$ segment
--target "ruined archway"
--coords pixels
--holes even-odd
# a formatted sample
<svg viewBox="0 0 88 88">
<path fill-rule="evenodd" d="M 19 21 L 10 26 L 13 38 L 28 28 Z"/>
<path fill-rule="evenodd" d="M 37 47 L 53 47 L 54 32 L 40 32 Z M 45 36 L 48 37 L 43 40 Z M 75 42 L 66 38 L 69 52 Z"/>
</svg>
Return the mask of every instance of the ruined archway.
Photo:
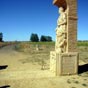
<svg viewBox="0 0 88 88">
<path fill-rule="evenodd" d="M 67 37 L 67 44 L 68 42 L 67 48 L 67 52 L 76 52 L 77 51 L 76 47 L 77 45 L 77 41 L 76 43 L 77 39 L 77 0 L 54 0 L 53 3 L 55 5 L 59 7 L 63 7 L 66 11 L 67 9 L 67 32 L 68 30 Z M 73 38 L 73 42 L 72 40 Z M 73 36 L 72 37 L 72 35 L 73 35 Z"/>
<path fill-rule="evenodd" d="M 53 4 L 57 6 L 58 8 L 62 7 L 60 8 L 64 9 L 64 12 L 62 9 L 62 12 L 60 12 L 60 15 L 58 19 L 59 19 L 57 23 L 56 34 L 56 40 L 55 51 L 51 51 L 50 56 L 50 70 L 56 74 L 54 75 L 68 75 L 77 74 L 78 70 L 78 60 L 77 45 L 77 0 L 53 0 Z M 66 22 L 64 22 L 64 19 L 66 19 Z M 66 13 L 66 18 L 65 16 Z M 64 14 L 64 18 L 63 16 Z M 67 43 L 64 43 L 65 42 Z"/>
</svg>

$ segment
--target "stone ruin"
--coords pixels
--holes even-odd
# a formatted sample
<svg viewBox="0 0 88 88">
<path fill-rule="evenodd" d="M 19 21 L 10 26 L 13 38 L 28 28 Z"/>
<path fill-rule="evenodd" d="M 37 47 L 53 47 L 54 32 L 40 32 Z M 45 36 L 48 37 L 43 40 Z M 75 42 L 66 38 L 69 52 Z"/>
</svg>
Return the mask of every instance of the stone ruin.
<svg viewBox="0 0 88 88">
<path fill-rule="evenodd" d="M 59 9 L 59 13 L 60 15 L 57 21 L 56 34 L 55 50 L 56 51 L 51 51 L 50 54 L 50 71 L 52 71 L 56 76 L 65 75 L 73 75 L 78 73 L 78 60 L 79 56 L 78 58 L 79 55 L 77 51 L 77 0 L 54 0 L 53 3 L 54 5 L 58 6 Z"/>
</svg>

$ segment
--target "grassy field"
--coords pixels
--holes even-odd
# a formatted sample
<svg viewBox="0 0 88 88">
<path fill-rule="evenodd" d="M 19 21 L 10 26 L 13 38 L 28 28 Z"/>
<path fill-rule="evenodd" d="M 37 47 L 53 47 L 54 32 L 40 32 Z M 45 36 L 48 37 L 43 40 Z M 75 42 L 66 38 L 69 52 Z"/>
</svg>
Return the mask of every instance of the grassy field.
<svg viewBox="0 0 88 88">
<path fill-rule="evenodd" d="M 88 46 L 88 41 L 78 41 L 78 46 Z"/>
<path fill-rule="evenodd" d="M 30 45 L 34 45 L 32 46 L 39 45 L 43 45 L 46 46 L 44 45 L 48 46 L 46 45 L 54 46 L 55 44 L 55 42 L 27 42 L 29 41 L 25 42 L 21 42 L 15 41 L 13 42 L 0 42 L 0 47 L 13 44 L 22 44 L 22 47 L 28 47 Z M 78 41 L 77 45 L 80 46 L 88 46 L 88 41 Z"/>
<path fill-rule="evenodd" d="M 50 52 L 50 51 L 54 51 L 55 49 L 55 42 L 21 42 L 17 44 L 16 45 L 14 49 L 19 52 L 21 52 L 33 54 L 38 54 L 36 53 L 43 54 L 48 54 L 46 56 L 50 57 L 48 56 Z M 86 41 L 79 41 L 78 44 L 77 48 L 78 48 L 79 55 L 80 59 L 86 62 L 87 61 L 88 63 L 88 54 L 87 56 L 88 52 L 88 42 Z M 38 52 L 37 50 L 38 47 Z M 42 57 L 43 57 L 43 56 L 42 55 Z"/>
<path fill-rule="evenodd" d="M 0 47 L 7 46 L 7 45 L 11 45 L 15 44 L 15 45 L 14 49 L 19 52 L 22 52 L 26 54 L 30 54 L 29 53 L 34 55 L 35 57 L 35 54 L 48 54 L 45 56 L 48 56 L 49 59 L 49 55 L 50 51 L 54 51 L 55 49 L 55 42 L 0 42 Z M 77 46 L 78 44 L 77 49 L 78 47 L 78 51 L 80 55 L 79 56 L 81 60 L 86 61 L 88 62 L 88 54 L 87 56 L 88 50 L 88 41 L 78 41 Z M 40 55 L 42 56 L 40 58 L 44 56 Z"/>
<path fill-rule="evenodd" d="M 17 42 L 0 42 L 0 48 L 1 48 L 5 46 L 12 45 L 16 43 Z"/>
<path fill-rule="evenodd" d="M 23 49 L 32 47 L 36 47 L 37 46 L 41 48 L 42 46 L 49 47 L 54 47 L 55 46 L 55 42 L 22 42 L 18 43 L 18 44 L 16 48 Z M 77 45 L 78 47 L 82 46 L 87 47 L 88 45 L 88 41 L 78 41 Z"/>
</svg>

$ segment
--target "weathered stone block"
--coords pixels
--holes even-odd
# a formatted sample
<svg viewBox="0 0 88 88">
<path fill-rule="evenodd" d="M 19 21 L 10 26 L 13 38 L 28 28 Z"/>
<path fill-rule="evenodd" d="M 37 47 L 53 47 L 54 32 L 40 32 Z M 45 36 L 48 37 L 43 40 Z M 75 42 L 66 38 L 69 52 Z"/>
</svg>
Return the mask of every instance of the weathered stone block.
<svg viewBox="0 0 88 88">
<path fill-rule="evenodd" d="M 56 76 L 65 75 L 73 75 L 78 73 L 78 53 L 76 52 L 72 53 L 74 52 L 66 53 L 61 53 L 61 54 L 54 52 L 56 51 L 51 51 L 50 54 L 50 71 L 54 73 Z"/>
<path fill-rule="evenodd" d="M 55 51 L 51 51 L 50 54 L 50 71 L 54 73 L 55 75 L 56 71 L 56 52 Z"/>
<path fill-rule="evenodd" d="M 78 53 L 74 52 L 75 53 L 71 52 L 73 53 L 67 53 L 57 54 L 56 57 L 57 64 L 56 67 L 56 74 L 57 76 L 62 75 L 73 75 L 78 73 Z"/>
</svg>

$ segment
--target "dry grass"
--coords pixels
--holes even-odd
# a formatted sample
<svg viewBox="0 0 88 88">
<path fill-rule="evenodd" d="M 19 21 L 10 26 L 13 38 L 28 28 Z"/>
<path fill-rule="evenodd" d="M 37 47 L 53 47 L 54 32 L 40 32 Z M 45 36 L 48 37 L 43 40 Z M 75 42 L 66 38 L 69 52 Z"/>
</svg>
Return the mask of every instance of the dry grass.
<svg viewBox="0 0 88 88">
<path fill-rule="evenodd" d="M 41 57 L 41 55 L 43 55 L 43 54 L 48 54 L 46 56 L 49 55 L 50 51 L 54 51 L 54 48 L 55 48 L 55 43 L 54 42 L 39 42 L 39 43 L 38 42 L 36 43 L 35 41 L 33 44 L 32 42 L 24 42 L 24 43 L 19 43 L 15 46 L 15 50 L 19 52 L 23 52 L 27 54 L 27 53 L 30 53 L 31 55 L 34 54 L 35 57 L 37 54 L 40 54 L 40 57 Z M 80 42 L 78 43 L 79 46 L 78 46 L 79 58 L 80 58 L 80 60 L 83 60 L 84 62 L 88 62 L 88 47 L 87 44 L 88 42 L 84 42 L 84 45 L 83 42 L 80 43 Z M 36 45 L 38 45 L 39 51 L 36 50 Z M 82 44 L 81 43 L 82 43 Z M 85 44 L 86 44 L 86 45 Z M 85 46 L 84 46 L 85 45 Z M 42 57 L 43 57 L 43 56 Z M 45 58 L 46 58 L 46 57 Z"/>
</svg>

